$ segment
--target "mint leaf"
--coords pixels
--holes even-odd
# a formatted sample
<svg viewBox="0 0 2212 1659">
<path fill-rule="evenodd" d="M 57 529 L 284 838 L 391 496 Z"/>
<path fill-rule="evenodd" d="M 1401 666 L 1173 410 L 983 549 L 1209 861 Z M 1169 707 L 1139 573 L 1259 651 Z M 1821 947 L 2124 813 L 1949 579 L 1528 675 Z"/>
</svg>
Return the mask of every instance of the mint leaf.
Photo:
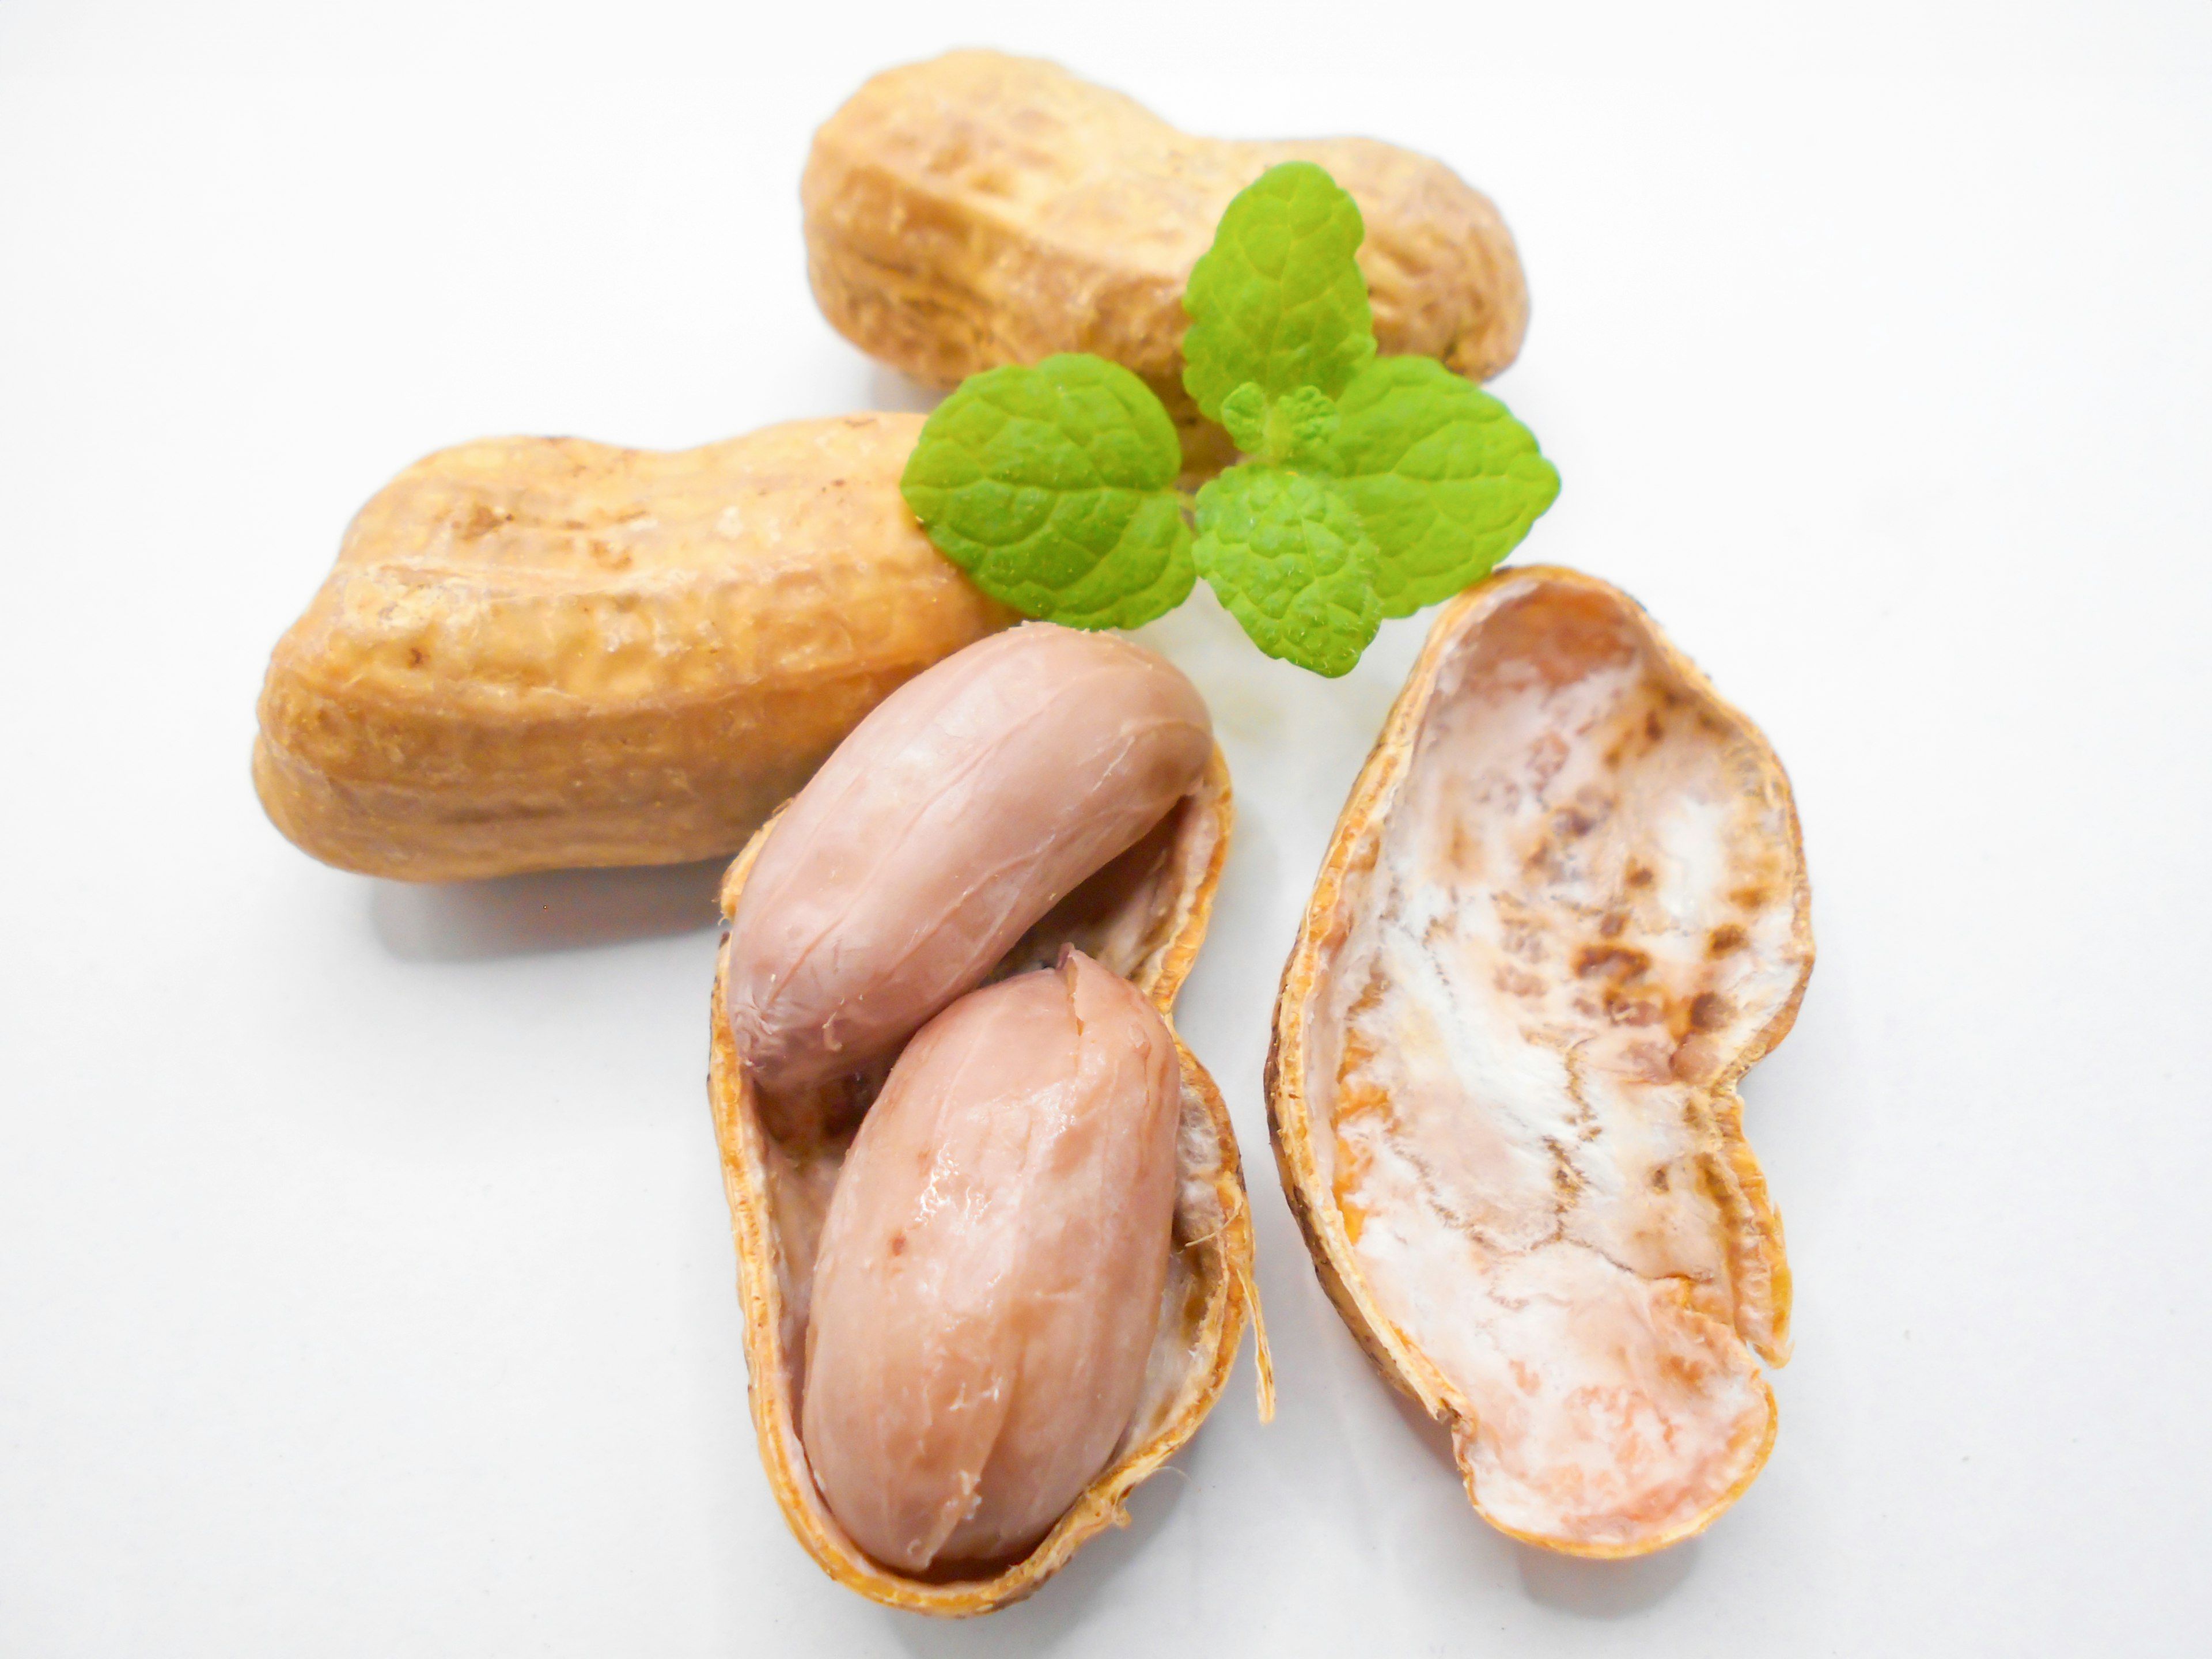
<svg viewBox="0 0 2212 1659">
<path fill-rule="evenodd" d="M 1262 454 L 1266 447 L 1269 399 L 1256 382 L 1246 381 L 1237 386 L 1222 402 L 1218 419 L 1224 426 L 1239 451 L 1245 455 Z"/>
<path fill-rule="evenodd" d="M 1330 442 L 1340 422 L 1338 409 L 1332 400 L 1315 386 L 1300 386 L 1271 401 L 1255 382 L 1245 382 L 1224 399 L 1221 419 L 1241 452 L 1278 464 L 1328 470 L 1331 464 Z"/>
<path fill-rule="evenodd" d="M 1340 411 L 1328 396 L 1314 386 L 1302 386 L 1276 400 L 1268 407 L 1263 454 L 1278 464 L 1325 467 L 1331 455 L 1331 442 L 1340 423 Z"/>
<path fill-rule="evenodd" d="M 1380 625 L 1382 612 L 1374 588 L 1376 550 L 1351 505 L 1326 478 L 1250 462 L 1228 470 L 1200 489 L 1197 504 L 1199 534 L 1194 551 L 1198 568 L 1261 651 L 1328 677 L 1340 676 L 1355 665 Z"/>
<path fill-rule="evenodd" d="M 1192 324 L 1184 338 L 1184 385 L 1207 418 L 1221 420 L 1224 400 L 1245 382 L 1255 383 L 1269 401 L 1308 386 L 1333 398 L 1375 354 L 1371 313 L 1365 283 L 1353 257 L 1364 233 L 1357 204 L 1318 165 L 1296 161 L 1273 167 L 1235 198 L 1224 211 L 1211 247 L 1194 267 L 1182 301 Z"/>
<path fill-rule="evenodd" d="M 1395 357 L 1374 361 L 1360 371 L 1338 402 L 1340 420 L 1330 448 L 1329 469 L 1377 548 L 1376 586 L 1384 616 L 1403 617 L 1460 591 L 1489 573 L 1522 539 L 1559 492 L 1559 473 L 1539 451 L 1535 439 L 1498 399 L 1429 358 Z"/>
<path fill-rule="evenodd" d="M 1196 578 L 1182 497 L 1172 487 L 1181 467 L 1180 445 L 1171 419 L 1154 393 L 1132 372 L 1094 356 L 1063 354 L 1033 366 L 1005 366 L 970 377 L 931 415 L 902 476 L 901 491 L 932 542 L 987 592 L 1028 615 L 1082 628 L 1134 627 L 1164 615 L 1186 599 Z"/>
</svg>

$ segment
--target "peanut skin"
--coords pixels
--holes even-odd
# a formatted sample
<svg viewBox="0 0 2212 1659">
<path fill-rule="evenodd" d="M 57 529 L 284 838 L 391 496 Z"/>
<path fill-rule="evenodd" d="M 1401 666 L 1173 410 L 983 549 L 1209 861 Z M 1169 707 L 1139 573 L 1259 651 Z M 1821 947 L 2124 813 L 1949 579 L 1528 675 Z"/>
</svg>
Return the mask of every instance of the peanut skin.
<svg viewBox="0 0 2212 1659">
<path fill-rule="evenodd" d="M 818 1083 L 888 1054 L 931 1016 L 976 983 L 1052 905 L 1152 828 L 1196 784 L 1212 752 L 1210 716 L 1194 686 L 1164 659 L 1124 639 L 1032 623 L 969 647 L 902 687 L 864 720 L 793 801 L 763 845 L 733 918 L 726 1007 L 738 1048 L 759 1084 L 772 1091 Z"/>
<path fill-rule="evenodd" d="M 949 386 L 980 369 L 1076 350 L 1103 355 L 1146 378 L 1175 416 L 1191 470 L 1210 471 L 1233 457 L 1225 434 L 1201 418 L 1181 386 L 1182 291 L 1230 198 L 1269 167 L 1296 158 L 1320 163 L 1359 202 L 1367 231 L 1358 258 L 1370 285 L 1378 344 L 1385 355 L 1427 355 L 1478 380 L 1497 375 L 1517 356 L 1528 319 L 1527 289 L 1512 239 L 1493 205 L 1437 161 L 1362 137 L 1249 143 L 1184 135 L 1131 100 L 1044 62 L 969 50 L 884 72 L 870 81 L 817 132 L 801 185 L 811 281 L 824 316 L 860 349 L 927 384 Z"/>
<path fill-rule="evenodd" d="M 901 1571 L 1006 1559 L 1035 1543 L 1104 1465 L 1134 1410 L 1158 1323 L 1172 1238 L 1180 1076 L 1174 1042 L 1161 1017 L 1133 988 L 1072 950 L 1057 969 L 1023 975 L 962 998 L 914 1038 L 861 1127 L 831 1200 L 817 1257 L 807 1347 L 802 1436 L 816 1479 L 834 1514 L 862 1549 Z"/>
<path fill-rule="evenodd" d="M 732 852 L 880 700 L 919 671 L 1015 619 L 930 546 L 898 495 L 897 480 L 922 422 L 914 415 L 861 415 L 781 425 L 700 449 L 659 453 L 564 439 L 489 440 L 438 453 L 404 471 L 360 511 L 324 587 L 274 651 L 261 699 L 253 778 L 269 816 L 301 848 L 338 867 L 402 879 L 449 880 L 568 866 L 678 862 Z"/>
</svg>

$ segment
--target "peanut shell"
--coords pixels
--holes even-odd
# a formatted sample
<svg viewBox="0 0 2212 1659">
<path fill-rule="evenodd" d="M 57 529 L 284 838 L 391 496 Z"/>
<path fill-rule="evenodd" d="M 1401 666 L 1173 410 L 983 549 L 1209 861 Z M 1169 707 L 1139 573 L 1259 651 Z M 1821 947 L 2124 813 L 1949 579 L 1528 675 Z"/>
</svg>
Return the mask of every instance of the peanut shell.
<svg viewBox="0 0 2212 1659">
<path fill-rule="evenodd" d="M 1180 382 L 1183 287 L 1231 198 L 1268 167 L 1291 159 L 1316 161 L 1358 201 L 1367 228 L 1358 258 L 1368 281 L 1381 352 L 1433 356 L 1477 380 L 1497 375 L 1515 359 L 1527 326 L 1528 295 L 1513 240 L 1493 205 L 1440 163 L 1374 139 L 1231 142 L 1185 135 L 1129 100 L 1043 61 L 964 50 L 874 76 L 817 131 L 801 184 L 810 276 L 824 316 L 856 346 L 926 384 L 946 387 L 983 368 L 1067 352 L 1094 352 L 1137 372 L 1168 404 L 1193 472 L 1213 470 L 1234 457 L 1225 433 L 1200 416 Z"/>
<path fill-rule="evenodd" d="M 1753 1358 L 1784 1361 L 1790 1288 L 1779 1219 L 1743 1133 L 1737 1080 L 1790 1029 L 1813 961 L 1808 881 L 1789 781 L 1769 745 L 1623 592 L 1573 571 L 1538 568 L 1504 570 L 1444 606 L 1342 813 L 1282 981 L 1266 1085 L 1278 1170 L 1324 1286 L 1378 1370 L 1449 1428 L 1473 1504 L 1487 1520 L 1522 1540 L 1580 1556 L 1636 1556 L 1702 1530 L 1751 1484 L 1773 1444 L 1774 1400 Z"/>
<path fill-rule="evenodd" d="M 712 1002 L 709 1091 L 737 1249 L 751 1413 L 770 1488 L 799 1543 L 836 1581 L 884 1605 L 953 1618 L 988 1613 L 1028 1596 L 1104 1527 L 1126 1523 L 1123 1499 L 1189 1438 L 1224 1388 L 1248 1315 L 1257 1323 L 1250 1224 L 1235 1135 L 1218 1090 L 1177 1038 L 1182 1091 L 1174 1244 L 1161 1321 L 1134 1419 L 1107 1466 L 1028 1555 L 975 1577 L 915 1578 L 887 1568 L 858 1547 L 830 1511 L 815 1484 L 799 1436 L 799 1400 L 814 1255 L 831 1192 L 857 1122 L 882 1081 L 884 1066 L 804 1091 L 804 1099 L 763 1097 L 738 1058 L 723 1010 L 730 947 L 725 936 Z M 1069 943 L 1133 983 L 1167 1017 L 1203 938 L 1227 847 L 1232 810 L 1226 765 L 1218 750 L 1205 776 L 1161 826 L 1069 895 L 1003 958 L 994 978 L 1051 965 Z M 723 915 L 732 917 L 772 821 L 735 860 L 722 887 Z M 1271 1408 L 1272 1382 L 1263 1332 L 1258 1333 L 1263 1413 Z"/>
<path fill-rule="evenodd" d="M 878 702 L 920 670 L 1016 619 L 932 548 L 902 501 L 896 483 L 922 422 L 913 415 L 866 414 L 785 424 L 682 453 L 641 452 L 571 439 L 492 439 L 437 453 L 404 471 L 361 510 L 319 593 L 274 650 L 260 702 L 253 778 L 269 817 L 302 849 L 338 867 L 406 880 L 445 881 L 558 867 L 679 862 L 732 853 Z"/>
</svg>

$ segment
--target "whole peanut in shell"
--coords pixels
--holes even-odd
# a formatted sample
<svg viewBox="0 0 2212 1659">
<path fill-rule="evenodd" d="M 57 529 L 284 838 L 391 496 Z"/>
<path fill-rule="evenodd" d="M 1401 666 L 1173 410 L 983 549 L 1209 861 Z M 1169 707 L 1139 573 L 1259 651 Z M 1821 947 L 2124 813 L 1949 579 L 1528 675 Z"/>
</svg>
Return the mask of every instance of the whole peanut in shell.
<svg viewBox="0 0 2212 1659">
<path fill-rule="evenodd" d="M 404 471 L 360 511 L 323 589 L 274 650 L 261 699 L 253 778 L 270 819 L 305 851 L 343 868 L 402 879 L 451 880 L 556 867 L 678 862 L 731 853 L 872 708 L 917 672 L 1015 619 L 928 544 L 896 485 L 922 422 L 914 415 L 869 414 L 788 423 L 690 451 L 656 453 L 567 439 L 495 439 L 439 452 Z"/>
<path fill-rule="evenodd" d="M 811 1466 L 832 1511 L 856 1542 L 884 1564 L 906 1571 L 1009 1559 L 1039 1539 L 1104 1466 L 1134 1411 L 1158 1322 L 1175 1209 L 1180 1071 L 1174 1042 L 1158 1012 L 1127 982 L 1073 951 L 1058 969 L 1025 974 L 968 994 L 936 1018 L 908 1045 L 861 1126 L 831 1198 L 816 1262 L 801 1429 Z"/>
<path fill-rule="evenodd" d="M 732 923 L 726 1007 L 739 1051 L 762 1086 L 776 1091 L 821 1081 L 884 1054 L 991 969 L 1025 931 L 1072 890 L 1153 828 L 1197 782 L 1212 752 L 1210 716 L 1194 686 L 1161 656 L 1123 639 L 1033 623 L 978 643 L 906 684 L 863 720 L 779 818 L 754 866 Z"/>
<path fill-rule="evenodd" d="M 1186 135 L 1128 99 L 1039 60 L 966 50 L 878 74 L 817 131 L 801 183 L 810 278 L 824 316 L 860 349 L 927 384 L 948 386 L 983 368 L 1067 352 L 1094 352 L 1137 372 L 1170 406 L 1192 470 L 1216 468 L 1233 456 L 1225 433 L 1202 420 L 1181 385 L 1182 292 L 1230 199 L 1270 167 L 1295 159 L 1319 163 L 1358 202 L 1367 230 L 1358 256 L 1370 290 L 1381 352 L 1431 356 L 1478 380 L 1499 374 L 1517 355 L 1528 322 L 1528 290 L 1512 239 L 1493 204 L 1437 161 L 1370 138 L 1240 143 Z"/>
</svg>

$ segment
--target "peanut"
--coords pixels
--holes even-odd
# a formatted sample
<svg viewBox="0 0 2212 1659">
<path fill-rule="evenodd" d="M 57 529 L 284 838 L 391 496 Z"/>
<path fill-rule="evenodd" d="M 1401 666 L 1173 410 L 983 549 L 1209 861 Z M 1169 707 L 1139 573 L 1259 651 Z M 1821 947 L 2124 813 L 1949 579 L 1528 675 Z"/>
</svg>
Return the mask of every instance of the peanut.
<svg viewBox="0 0 2212 1659">
<path fill-rule="evenodd" d="M 1192 470 L 1217 468 L 1233 455 L 1224 432 L 1202 419 L 1181 386 L 1182 290 L 1229 199 L 1269 167 L 1296 158 L 1320 163 L 1359 202 L 1368 232 L 1359 252 L 1383 354 L 1431 356 L 1473 379 L 1489 379 L 1514 361 L 1526 329 L 1528 296 L 1513 241 L 1493 205 L 1440 163 L 1373 139 L 1237 143 L 1186 136 L 1128 100 L 1041 61 L 962 51 L 876 76 L 817 132 L 801 185 L 810 277 L 824 316 L 859 347 L 926 383 L 947 386 L 982 368 L 1077 350 L 1105 356 L 1146 378 L 1174 414 Z"/>
<path fill-rule="evenodd" d="M 800 1432 L 829 1507 L 856 1542 L 883 1563 L 911 1572 L 951 1563 L 1002 1561 L 1035 1543 L 1103 1468 L 1133 1413 L 1158 1324 L 1171 1244 L 1180 1079 L 1176 1046 L 1158 1012 L 1127 982 L 1071 950 L 1058 969 L 1026 974 L 969 994 L 937 1017 L 907 1046 L 860 1130 L 830 1200 L 816 1267 Z"/>
<path fill-rule="evenodd" d="M 885 1054 L 939 1010 L 980 981 L 1030 927 L 1091 873 L 1139 841 L 1198 782 L 1212 752 L 1210 715 L 1194 687 L 1162 657 L 1122 639 L 1033 623 L 975 645 L 908 683 L 860 724 L 776 823 L 752 871 L 733 921 L 726 1007 L 739 1051 L 762 1086 L 772 1091 L 822 1081 Z"/>
<path fill-rule="evenodd" d="M 254 781 L 271 820 L 308 853 L 341 867 L 401 879 L 447 880 L 564 866 L 678 862 L 732 852 L 878 702 L 918 671 L 1014 619 L 929 546 L 899 495 L 896 482 L 921 423 L 915 416 L 878 414 L 789 423 L 690 451 L 653 453 L 567 439 L 495 439 L 441 452 L 407 469 L 359 513 L 323 589 L 275 649 L 261 699 Z"/>
</svg>

